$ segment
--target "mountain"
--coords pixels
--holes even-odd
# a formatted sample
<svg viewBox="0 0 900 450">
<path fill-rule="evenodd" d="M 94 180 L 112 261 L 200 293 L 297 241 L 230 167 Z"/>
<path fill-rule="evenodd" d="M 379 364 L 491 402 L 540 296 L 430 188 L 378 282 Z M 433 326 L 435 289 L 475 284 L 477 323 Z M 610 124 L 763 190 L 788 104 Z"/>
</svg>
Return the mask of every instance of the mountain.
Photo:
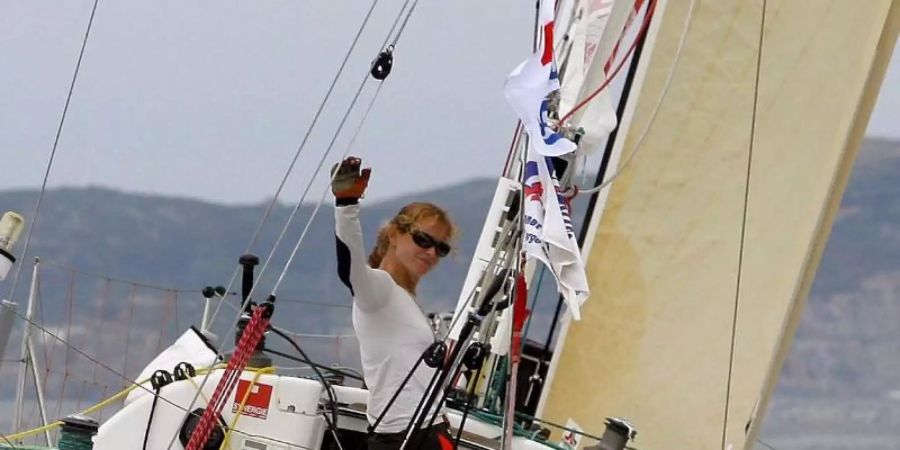
<svg viewBox="0 0 900 450">
<path fill-rule="evenodd" d="M 900 381 L 900 279 L 900 192 L 897 176 L 900 172 L 900 142 L 868 138 L 864 143 L 843 199 L 805 309 L 763 428 L 763 440 L 778 449 L 900 449 Z"/>
<path fill-rule="evenodd" d="M 69 188 L 47 191 L 27 257 L 19 259 L 23 271 L 14 300 L 25 304 L 33 255 L 42 257 L 38 318 L 45 327 L 111 369 L 133 377 L 157 349 L 200 318 L 203 303 L 198 290 L 207 285 L 226 285 L 237 267 L 237 258 L 245 251 L 267 204 L 225 206 L 189 199 L 120 192 L 98 188 Z M 870 139 L 865 142 L 824 255 L 806 309 L 763 430 L 762 442 L 778 449 L 832 448 L 877 449 L 898 448 L 900 424 L 900 293 L 900 204 L 895 199 L 900 198 L 900 142 Z M 277 292 L 276 324 L 299 333 L 350 335 L 349 295 L 336 276 L 332 210 L 325 204 L 314 220 Z M 454 306 L 496 185 L 494 180 L 479 180 L 363 206 L 363 233 L 371 244 L 377 227 L 409 201 L 431 201 L 445 207 L 463 231 L 453 253 L 418 289 L 427 310 L 446 311 Z M 109 370 L 39 333 L 39 364 L 44 370 L 48 399 L 66 399 L 49 405 L 51 416 L 116 391 L 124 382 Z M 303 205 L 263 274 L 257 299 L 269 294 L 315 206 Z M 359 365 L 353 339 L 306 337 L 300 341 L 319 360 L 354 366 Z M 251 251 L 265 260 L 294 206 L 277 204 Z M 544 342 L 556 301 L 552 280 L 543 283 L 529 337 Z M 0 211 L 14 210 L 30 216 L 38 193 L 30 190 L 0 192 Z M 225 331 L 235 318 L 234 310 L 224 306 L 215 327 L 224 348 L 232 338 Z M 15 379 L 13 360 L 19 346 L 9 345 L 1 375 Z M 14 382 L 0 385 L 0 402 L 9 402 L 15 389 Z M 6 294 L 13 285 L 12 276 L 0 283 L 0 293 Z M 578 198 L 574 210 L 583 214 L 586 199 Z M 15 250 L 21 252 L 24 235 Z"/>
</svg>

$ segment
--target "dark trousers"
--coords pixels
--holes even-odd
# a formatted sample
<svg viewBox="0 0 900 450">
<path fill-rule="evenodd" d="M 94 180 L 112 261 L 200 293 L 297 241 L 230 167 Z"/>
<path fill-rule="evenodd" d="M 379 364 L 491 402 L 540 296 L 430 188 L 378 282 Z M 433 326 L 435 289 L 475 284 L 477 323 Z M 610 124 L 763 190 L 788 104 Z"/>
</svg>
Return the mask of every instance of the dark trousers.
<svg viewBox="0 0 900 450">
<path fill-rule="evenodd" d="M 420 431 L 413 434 L 410 440 L 406 445 L 405 450 L 453 450 L 453 439 L 449 436 L 448 425 L 441 423 Z M 367 442 L 368 446 L 368 450 L 399 450 L 403 442 L 405 435 L 404 431 L 396 433 L 375 433 L 369 436 Z"/>
</svg>

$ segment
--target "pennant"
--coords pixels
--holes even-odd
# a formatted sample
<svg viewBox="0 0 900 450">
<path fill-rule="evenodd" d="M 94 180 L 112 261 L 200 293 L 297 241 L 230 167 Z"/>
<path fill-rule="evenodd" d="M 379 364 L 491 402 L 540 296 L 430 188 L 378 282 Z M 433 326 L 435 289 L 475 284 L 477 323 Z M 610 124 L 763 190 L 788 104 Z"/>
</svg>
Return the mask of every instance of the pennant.
<svg viewBox="0 0 900 450">
<path fill-rule="evenodd" d="M 537 52 L 513 70 L 507 78 L 504 88 L 506 98 L 521 120 L 530 138 L 533 148 L 539 153 L 546 156 L 557 156 L 572 152 L 577 148 L 575 144 L 554 131 L 549 125 L 549 105 L 548 94 L 560 88 L 558 73 L 553 58 L 553 3 L 548 0 L 541 1 L 539 17 L 543 38 Z"/>
<path fill-rule="evenodd" d="M 584 266 L 571 221 L 570 212 L 564 198 L 560 195 L 558 182 L 551 172 L 548 158 L 529 150 L 524 172 L 523 188 L 525 196 L 523 249 L 527 257 L 539 260 L 550 270 L 557 282 L 558 288 L 575 320 L 580 320 L 580 307 L 589 295 L 589 291 Z"/>
</svg>

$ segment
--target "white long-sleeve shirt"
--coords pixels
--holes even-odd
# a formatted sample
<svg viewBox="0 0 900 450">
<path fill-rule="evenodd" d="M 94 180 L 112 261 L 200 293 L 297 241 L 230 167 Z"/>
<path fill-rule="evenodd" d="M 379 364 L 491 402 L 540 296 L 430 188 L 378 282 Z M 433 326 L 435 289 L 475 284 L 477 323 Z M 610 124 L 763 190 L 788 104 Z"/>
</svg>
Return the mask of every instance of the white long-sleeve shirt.
<svg viewBox="0 0 900 450">
<path fill-rule="evenodd" d="M 368 266 L 359 218 L 359 205 L 335 207 L 336 234 L 339 278 L 350 290 L 353 297 L 352 322 L 359 341 L 363 374 L 369 390 L 367 412 L 369 423 L 374 423 L 418 359 L 435 340 L 433 331 L 416 299 L 396 283 L 388 273 Z M 423 398 L 434 371 L 422 362 L 376 429 L 377 433 L 393 433 L 405 430 L 419 402 Z"/>
</svg>

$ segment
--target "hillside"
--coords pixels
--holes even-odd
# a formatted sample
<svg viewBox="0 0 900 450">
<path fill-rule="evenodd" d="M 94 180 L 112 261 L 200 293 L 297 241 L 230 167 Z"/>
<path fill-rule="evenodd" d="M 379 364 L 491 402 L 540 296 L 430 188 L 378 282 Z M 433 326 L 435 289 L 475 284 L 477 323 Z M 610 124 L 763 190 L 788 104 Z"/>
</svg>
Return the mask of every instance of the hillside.
<svg viewBox="0 0 900 450">
<path fill-rule="evenodd" d="M 267 205 L 225 206 L 191 200 L 86 188 L 48 191 L 26 261 L 15 299 L 25 302 L 32 256 L 42 257 L 41 320 L 53 330 L 106 363 L 133 376 L 154 348 L 190 322 L 198 323 L 202 306 L 198 290 L 204 286 L 227 284 Z M 900 143 L 868 139 L 864 146 L 833 229 L 804 315 L 763 430 L 762 440 L 778 449 L 832 448 L 877 449 L 898 448 L 900 423 L 900 264 L 900 182 Z M 332 209 L 324 207 L 316 217 L 278 293 L 280 301 L 275 322 L 300 333 L 341 334 L 350 332 L 348 294 L 335 276 Z M 418 289 L 428 310 L 443 311 L 453 308 L 494 188 L 494 181 L 485 179 L 365 206 L 364 236 L 373 236 L 378 225 L 411 199 L 432 201 L 445 206 L 463 231 L 455 253 Z M 86 390 L 85 401 L 102 395 L 89 389 L 93 385 L 109 389 L 121 382 L 76 354 L 56 346 L 44 354 L 49 382 L 48 399 L 63 393 L 70 403 L 75 401 L 72 382 Z M 263 276 L 262 291 L 268 293 L 314 208 L 302 206 Z M 312 340 L 304 342 L 319 359 L 357 366 L 353 342 Z M 252 251 L 264 259 L 294 207 L 282 204 L 274 210 Z M 544 341 L 555 302 L 551 287 L 543 291 L 529 338 Z M 0 191 L 0 211 L 17 210 L 30 215 L 36 196 L 36 191 Z M 70 381 L 69 390 L 52 384 L 70 377 L 60 369 L 64 358 L 66 367 L 80 365 L 93 373 L 93 379 Z M 225 308 L 216 323 L 220 334 L 234 319 L 234 311 Z M 0 403 L 5 407 L 13 396 L 14 382 L 0 386 Z M 163 290 L 115 282 L 92 274 L 170 288 Z M 10 344 L 4 360 L 14 359 L 18 347 Z M 13 281 L 0 282 L 0 293 L 6 296 Z M 3 375 L 14 377 L 12 364 L 4 364 Z M 134 357 L 120 361 L 125 349 Z M 0 429 L 9 429 L 2 417 Z"/>
</svg>

